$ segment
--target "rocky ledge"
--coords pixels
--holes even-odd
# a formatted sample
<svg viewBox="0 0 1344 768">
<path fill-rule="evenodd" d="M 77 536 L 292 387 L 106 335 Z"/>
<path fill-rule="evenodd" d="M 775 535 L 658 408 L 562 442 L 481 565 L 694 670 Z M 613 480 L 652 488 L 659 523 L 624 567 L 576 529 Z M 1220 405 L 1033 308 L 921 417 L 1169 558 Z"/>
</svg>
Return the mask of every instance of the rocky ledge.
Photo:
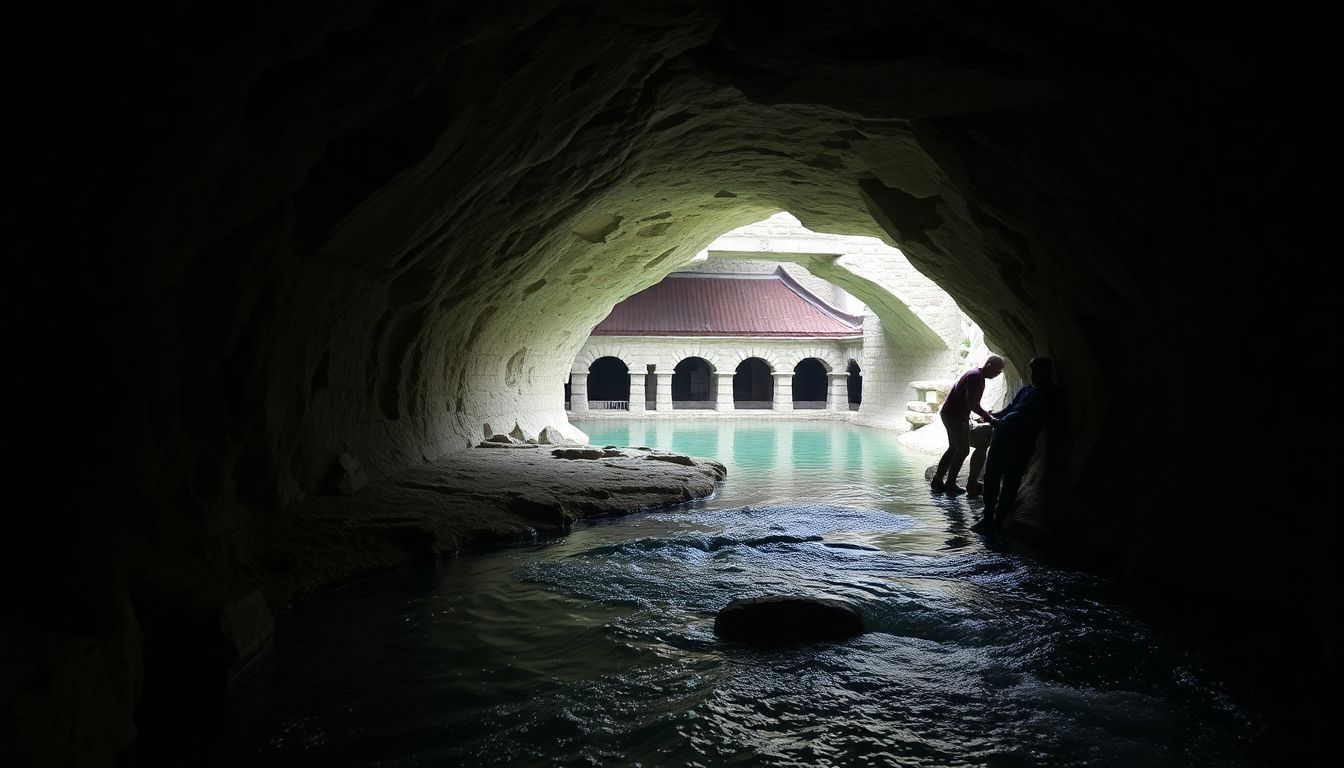
<svg viewBox="0 0 1344 768">
<path fill-rule="evenodd" d="M 180 560 L 150 564 L 144 599 L 146 616 L 176 623 L 181 615 L 198 617 L 190 631 L 208 633 L 214 646 L 228 648 L 228 670 L 219 670 L 225 677 L 240 670 L 264 645 L 272 632 L 272 612 L 285 610 L 295 599 L 372 573 L 472 547 L 564 532 L 575 519 L 645 510 L 709 495 L 727 471 L 719 462 L 644 448 L 531 445 L 514 450 L 467 449 L 373 483 L 345 495 L 316 496 L 278 519 L 255 523 L 212 539 Z"/>
</svg>

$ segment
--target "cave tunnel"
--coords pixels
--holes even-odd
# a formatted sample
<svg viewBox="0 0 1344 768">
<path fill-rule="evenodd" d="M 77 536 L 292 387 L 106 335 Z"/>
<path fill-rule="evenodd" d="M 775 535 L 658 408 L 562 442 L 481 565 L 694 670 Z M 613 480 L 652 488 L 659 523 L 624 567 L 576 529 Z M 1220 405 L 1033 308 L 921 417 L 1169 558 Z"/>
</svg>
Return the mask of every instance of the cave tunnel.
<svg viewBox="0 0 1344 768">
<path fill-rule="evenodd" d="M 826 2 L 788 13 L 769 3 L 702 0 L 656 4 L 560 1 L 529 4 L 363 3 L 210 15 L 41 10 L 12 19 L 21 82 L 11 105 L 14 162 L 5 328 L 16 484 L 9 515 L 34 530 L 9 536 L 8 584 L 24 586 L 3 627 L 6 659 L 4 764 L 132 764 L 171 723 L 204 717 L 296 598 L 357 575 L 358 557 L 326 566 L 320 548 L 333 539 L 309 514 L 332 498 L 476 444 L 483 429 L 537 436 L 544 427 L 580 440 L 555 392 L 588 332 L 621 299 L 657 282 L 726 231 L 787 209 L 814 231 L 874 236 L 898 247 L 962 306 L 1019 371 L 1034 354 L 1055 357 L 1068 425 L 1042 457 L 1035 525 L 1066 565 L 1115 575 L 1163 593 L 1159 615 L 1197 636 L 1271 713 L 1254 747 L 1273 757 L 1314 749 L 1328 722 L 1314 701 L 1338 685 L 1338 574 L 1330 553 L 1339 537 L 1329 473 L 1288 471 L 1303 460 L 1237 445 L 1296 446 L 1328 466 L 1303 418 L 1256 412 L 1254 378 L 1312 381 L 1331 310 L 1303 288 L 1334 285 L 1324 222 L 1334 221 L 1329 121 L 1317 114 L 1340 69 L 1332 25 L 1302 9 L 1186 9 L 1130 3 L 1025 12 L 1011 4 L 964 11 L 916 2 Z M 384 520 L 352 548 L 382 567 L 456 548 L 449 538 Z"/>
</svg>

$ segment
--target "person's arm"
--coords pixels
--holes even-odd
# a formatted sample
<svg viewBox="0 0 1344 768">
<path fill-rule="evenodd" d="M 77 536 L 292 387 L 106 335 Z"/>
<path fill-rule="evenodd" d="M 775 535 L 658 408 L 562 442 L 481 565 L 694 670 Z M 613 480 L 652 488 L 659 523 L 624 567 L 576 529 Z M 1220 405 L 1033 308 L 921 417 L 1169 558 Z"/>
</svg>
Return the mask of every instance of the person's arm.
<svg viewBox="0 0 1344 768">
<path fill-rule="evenodd" d="M 1009 405 L 998 411 L 991 411 L 990 413 L 1001 419 L 1005 416 L 1021 407 L 1026 398 L 1034 390 L 1029 386 L 1023 386 L 1018 391 Z"/>
<path fill-rule="evenodd" d="M 971 411 L 980 415 L 987 422 L 994 424 L 998 422 L 998 418 L 989 413 L 981 406 L 980 401 L 985 385 L 983 377 L 977 377 L 968 382 L 967 391 L 967 400 Z"/>
</svg>

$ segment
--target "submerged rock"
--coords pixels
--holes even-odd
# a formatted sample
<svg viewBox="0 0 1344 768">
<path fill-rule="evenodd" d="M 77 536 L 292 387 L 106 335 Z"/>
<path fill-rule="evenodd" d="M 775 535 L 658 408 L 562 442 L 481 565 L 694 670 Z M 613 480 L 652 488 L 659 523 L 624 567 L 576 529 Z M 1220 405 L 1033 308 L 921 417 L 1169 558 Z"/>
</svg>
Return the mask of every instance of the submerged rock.
<svg viewBox="0 0 1344 768">
<path fill-rule="evenodd" d="M 687 466 L 695 466 L 695 460 L 688 456 L 679 454 L 659 453 L 651 453 L 647 458 L 650 460 L 662 461 Z"/>
<path fill-rule="evenodd" d="M 532 448 L 538 447 L 536 443 L 529 443 L 513 440 L 507 442 L 483 441 L 476 446 L 479 448 Z"/>
<path fill-rule="evenodd" d="M 558 458 L 567 459 L 582 459 L 591 460 L 604 458 L 604 452 L 602 449 L 587 447 L 577 447 L 573 448 L 558 448 L 551 451 L 552 455 Z"/>
<path fill-rule="evenodd" d="M 713 630 L 720 638 L 759 644 L 770 644 L 790 642 L 845 639 L 865 632 L 862 619 L 856 608 L 847 602 L 838 599 L 783 595 L 773 595 L 755 598 L 736 599 L 717 613 Z"/>
</svg>

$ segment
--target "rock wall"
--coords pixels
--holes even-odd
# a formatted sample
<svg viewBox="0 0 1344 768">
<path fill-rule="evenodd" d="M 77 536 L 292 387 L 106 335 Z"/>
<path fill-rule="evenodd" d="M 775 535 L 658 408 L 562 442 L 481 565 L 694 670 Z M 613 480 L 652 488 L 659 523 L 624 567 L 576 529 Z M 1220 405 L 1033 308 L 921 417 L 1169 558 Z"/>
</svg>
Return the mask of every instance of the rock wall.
<svg viewBox="0 0 1344 768">
<path fill-rule="evenodd" d="M 1312 685 L 1338 668 L 1330 559 L 1319 549 L 1339 524 L 1262 483 L 1242 425 L 1245 401 L 1227 373 L 1262 349 L 1285 361 L 1313 359 L 1302 344 L 1333 324 L 1308 290 L 1335 284 L 1322 223 L 1334 220 L 1329 123 L 1316 113 L 1340 67 L 1330 25 L 1297 10 L 1063 5 L 1046 14 L 1004 4 L 974 13 L 920 2 L 821 2 L 787 15 L 765 2 L 542 2 L 465 7 L 453 3 L 352 1 L 290 10 L 33 9 L 15 12 L 13 142 L 20 205 L 7 213 L 11 265 L 4 320 L 21 476 L 42 498 L 21 512 L 39 531 L 7 538 L 29 562 L 14 624 L 38 647 L 88 639 L 133 666 L 105 676 L 104 727 L 68 744 L 93 765 L 134 740 L 124 707 L 136 698 L 138 657 L 124 605 L 144 606 L 154 563 L 275 517 L 327 488 L 338 455 L 351 455 L 373 481 L 473 441 L 486 421 L 537 430 L 566 424 L 555 389 L 591 327 L 618 301 L 684 264 L 719 234 L 786 209 L 811 229 L 880 238 L 951 295 L 1020 369 L 1032 354 L 1053 355 L 1068 397 L 1069 430 L 1051 449 L 1046 523 L 1073 546 L 1107 553 L 1125 572 L 1156 582 L 1243 646 L 1247 669 L 1265 661 L 1280 679 Z M 1272 529 L 1316 533 L 1267 537 L 1252 513 L 1228 521 L 1244 504 L 1273 504 Z M 1238 617 L 1245 601 L 1269 611 L 1247 632 Z"/>
</svg>

